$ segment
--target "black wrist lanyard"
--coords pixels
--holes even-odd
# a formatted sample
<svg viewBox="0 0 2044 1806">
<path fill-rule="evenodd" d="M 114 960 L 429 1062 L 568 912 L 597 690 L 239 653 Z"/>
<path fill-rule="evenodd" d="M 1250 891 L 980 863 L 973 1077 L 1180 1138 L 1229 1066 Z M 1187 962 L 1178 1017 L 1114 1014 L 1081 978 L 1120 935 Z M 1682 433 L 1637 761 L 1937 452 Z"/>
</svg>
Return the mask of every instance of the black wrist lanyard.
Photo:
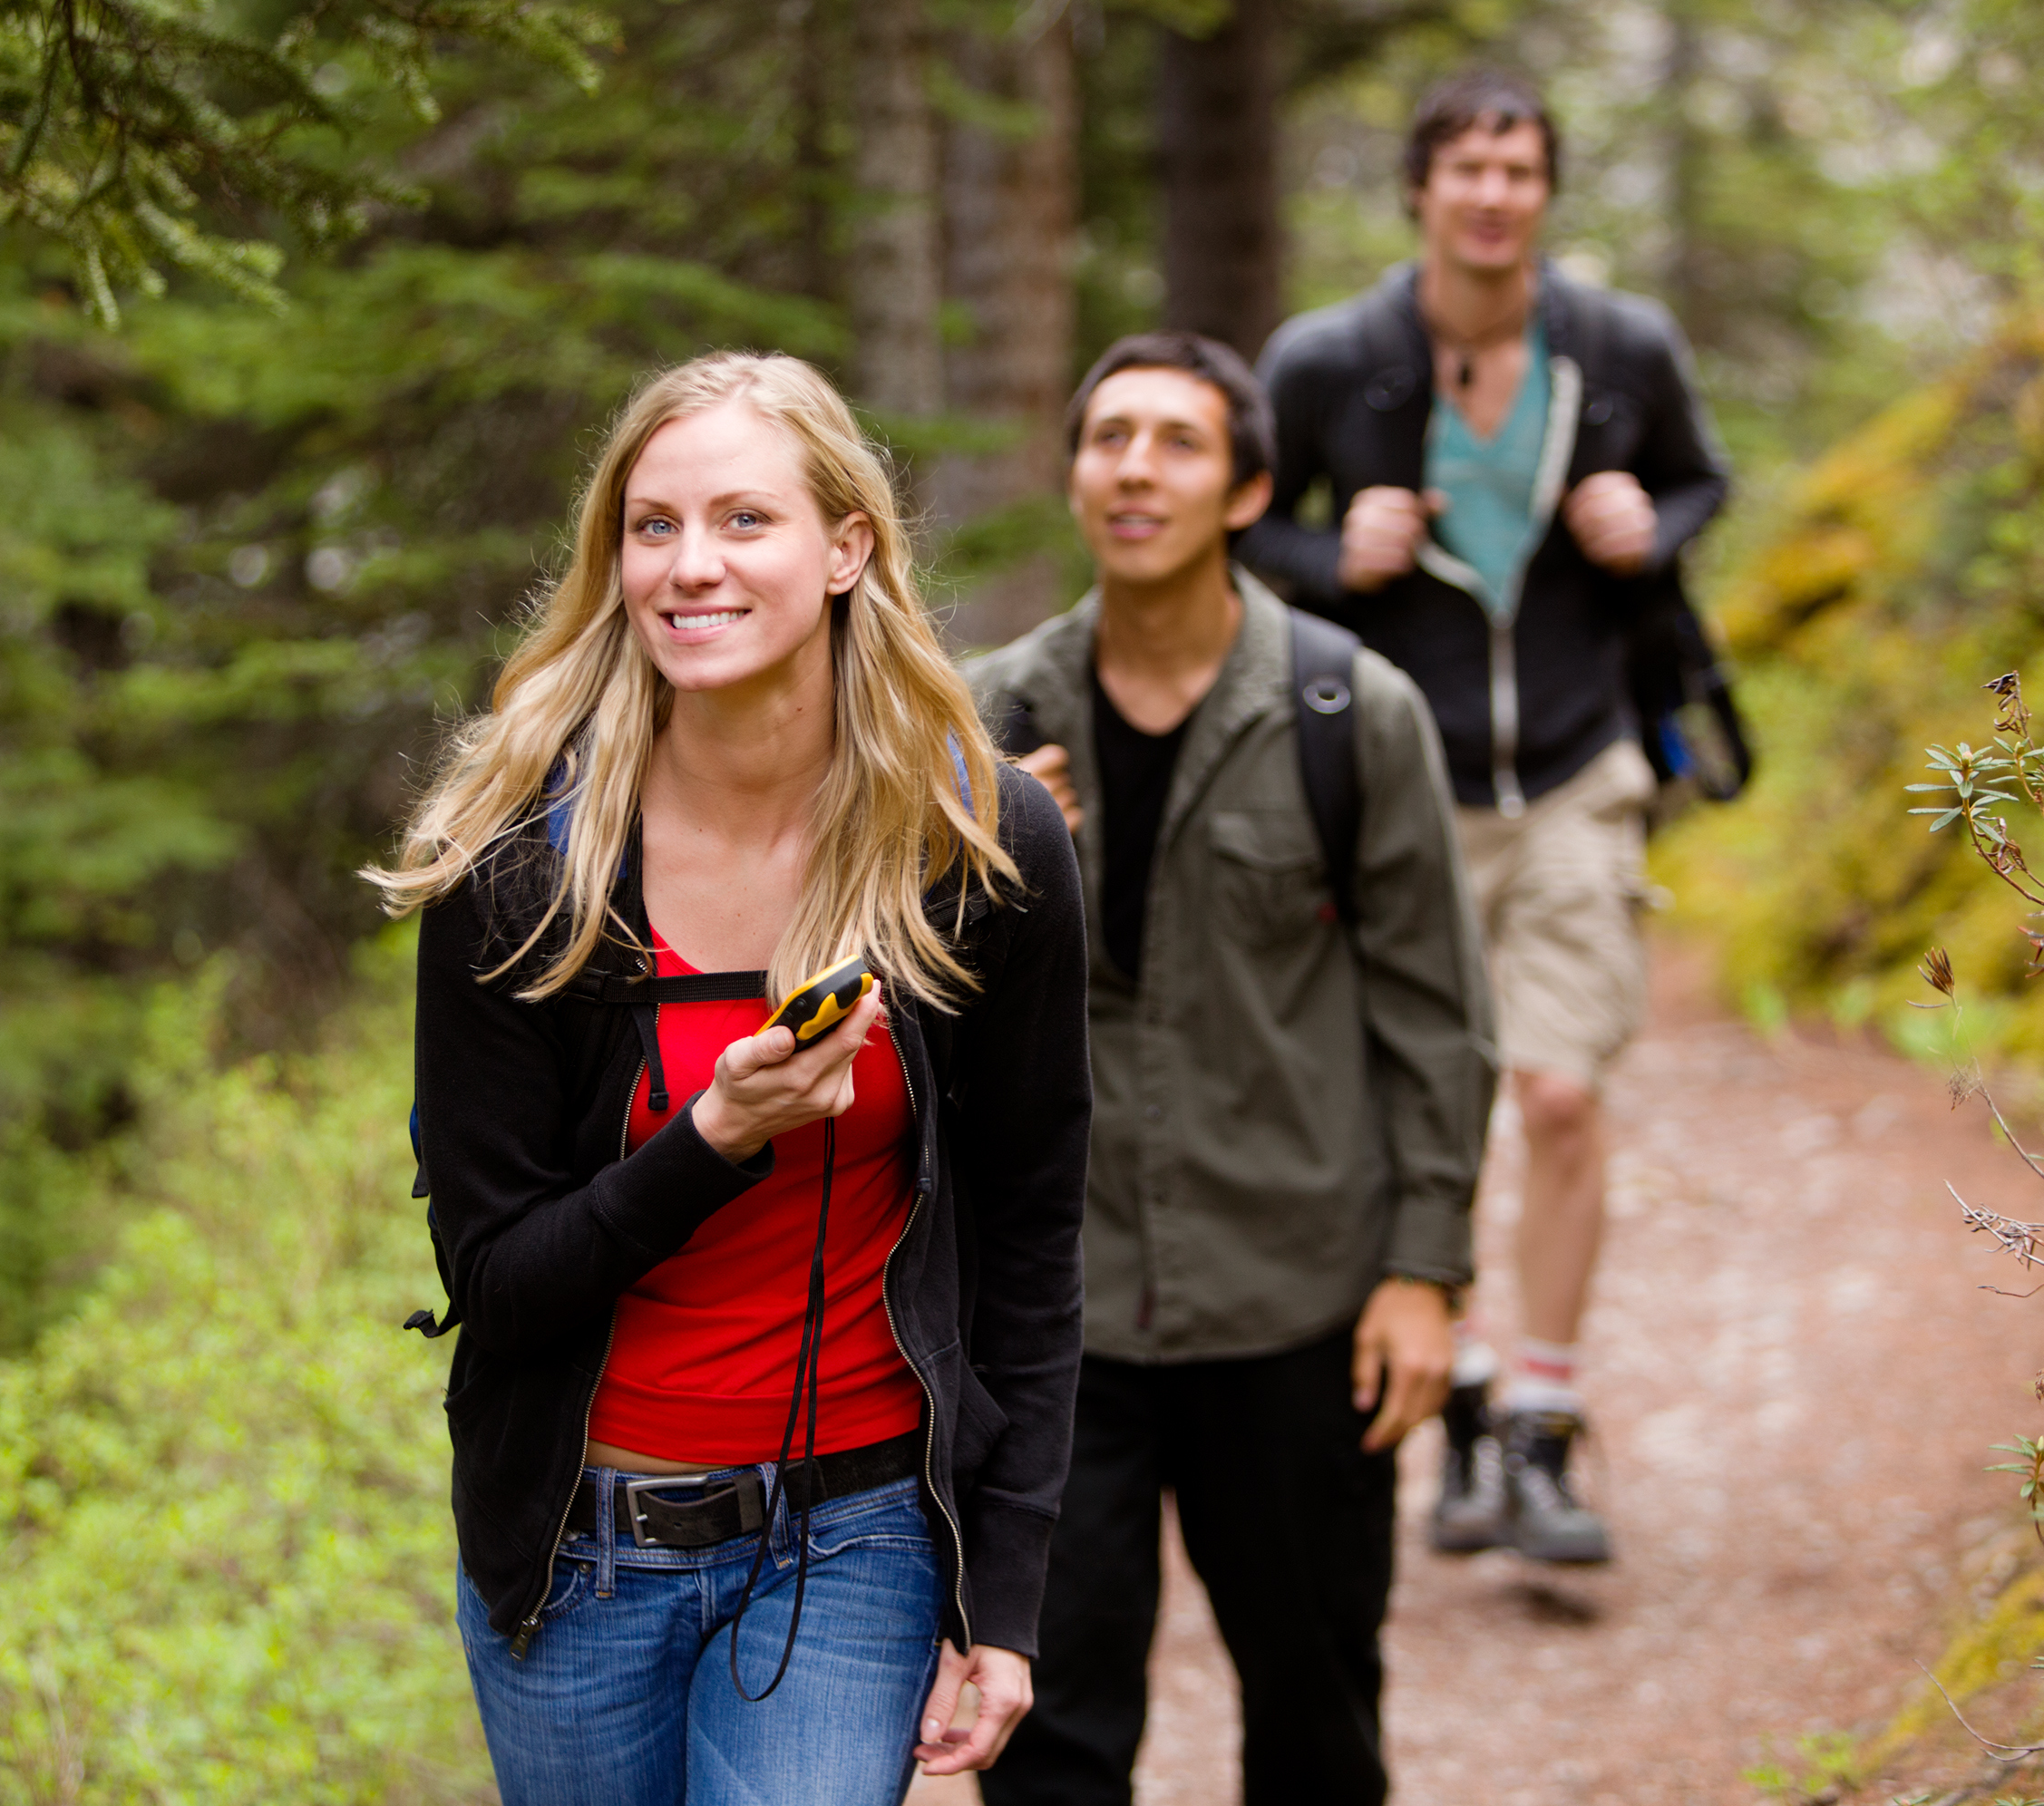
<svg viewBox="0 0 2044 1806">
<path fill-rule="evenodd" d="M 824 1255 L 834 1161 L 835 1119 L 824 1118 L 824 1163 L 816 1233 L 809 1278 L 808 1297 L 797 1354 L 795 1384 L 755 1553 L 730 1630 L 730 1667 L 734 1689 L 742 1700 L 755 1704 L 767 1698 L 782 1683 L 792 1660 L 806 1588 L 810 1518 L 817 1489 L 813 1461 L 817 1428 L 821 1346 L 825 1303 Z M 803 1462 L 806 1482 L 799 1519 L 795 1589 L 789 1626 L 778 1667 L 770 1684 L 757 1695 L 747 1694 L 739 1675 L 738 1645 L 740 1630 L 769 1546 L 778 1502 L 784 1496 L 789 1454 L 805 1399 L 807 1409 Z"/>
</svg>

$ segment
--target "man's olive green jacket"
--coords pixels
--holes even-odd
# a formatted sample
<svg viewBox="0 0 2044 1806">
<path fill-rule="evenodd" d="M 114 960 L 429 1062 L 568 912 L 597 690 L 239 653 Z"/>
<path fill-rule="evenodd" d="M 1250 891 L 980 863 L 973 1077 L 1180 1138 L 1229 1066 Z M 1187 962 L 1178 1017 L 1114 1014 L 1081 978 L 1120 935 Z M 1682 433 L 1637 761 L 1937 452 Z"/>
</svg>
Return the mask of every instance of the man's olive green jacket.
<svg viewBox="0 0 2044 1806">
<path fill-rule="evenodd" d="M 1097 596 L 966 668 L 990 720 L 1024 702 L 1040 734 L 1066 747 L 1085 820 L 1076 837 L 1089 934 L 1094 1114 L 1084 1245 L 1087 1351 L 1122 1360 L 1163 1362 L 1256 1355 L 1302 1345 L 1355 1319 L 1374 1286 L 1388 1273 L 1460 1284 L 1472 1277 L 1470 1213 L 1494 1081 L 1494 1053 L 1479 942 L 1455 842 L 1441 747 L 1426 704 L 1413 683 L 1374 652 L 1358 655 L 1352 682 L 1364 808 L 1354 881 L 1359 918 L 1350 931 L 1337 922 L 1299 770 L 1286 609 L 1265 587 L 1237 570 L 1244 612 L 1238 637 L 1183 739 L 1151 870 L 1138 984 L 1107 960 L 1101 935 L 1101 801 L 1089 685 Z"/>
</svg>

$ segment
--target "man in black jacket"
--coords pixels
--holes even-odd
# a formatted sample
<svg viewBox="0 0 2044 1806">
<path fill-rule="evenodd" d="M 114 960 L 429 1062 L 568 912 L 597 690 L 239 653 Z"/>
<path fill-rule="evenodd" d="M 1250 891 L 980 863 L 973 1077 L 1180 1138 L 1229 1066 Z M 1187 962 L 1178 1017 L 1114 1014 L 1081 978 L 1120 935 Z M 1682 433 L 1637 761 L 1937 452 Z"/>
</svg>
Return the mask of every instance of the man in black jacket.
<svg viewBox="0 0 2044 1806">
<path fill-rule="evenodd" d="M 1626 623 L 1677 578 L 1678 556 L 1723 501 L 1723 461 L 1690 384 L 1679 331 L 1655 304 L 1578 285 L 1536 257 L 1536 244 L 1556 175 L 1557 134 L 1539 95 L 1516 77 L 1478 72 L 1447 81 L 1421 104 L 1409 136 L 1405 170 L 1423 255 L 1359 297 L 1291 320 L 1273 336 L 1260 366 L 1277 411 L 1278 454 L 1272 507 L 1242 540 L 1244 561 L 1289 585 L 1295 600 L 1348 626 L 1418 681 L 1444 734 L 1463 843 L 1493 963 L 1502 1048 L 1525 1127 L 1528 1157 L 1519 1246 L 1522 1335 L 1498 1416 L 1486 1404 L 1494 1356 L 1465 1342 L 1447 1411 L 1449 1446 L 1433 1531 L 1436 1547 L 1465 1551 L 1509 1541 L 1534 1558 L 1594 1562 L 1610 1558 L 1606 1529 L 1569 1490 L 1566 1461 L 1582 1420 L 1574 1345 L 1601 1238 L 1605 1182 L 1600 1081 L 1644 1011 L 1644 956 L 1637 927 L 1644 808 L 1653 787 L 1622 682 Z M 1332 525 L 1308 524 L 1308 500 L 1324 484 Z"/>
</svg>

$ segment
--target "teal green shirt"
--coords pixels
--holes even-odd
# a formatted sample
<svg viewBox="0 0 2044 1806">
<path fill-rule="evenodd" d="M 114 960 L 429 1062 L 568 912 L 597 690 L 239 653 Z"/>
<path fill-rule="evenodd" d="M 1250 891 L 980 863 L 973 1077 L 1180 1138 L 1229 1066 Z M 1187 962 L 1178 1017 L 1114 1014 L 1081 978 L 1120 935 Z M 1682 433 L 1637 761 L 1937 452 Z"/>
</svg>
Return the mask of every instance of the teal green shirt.
<svg viewBox="0 0 2044 1806">
<path fill-rule="evenodd" d="M 1491 617 L 1499 617 L 1514 610 L 1523 566 L 1536 549 L 1533 500 L 1546 430 L 1550 387 L 1549 351 L 1536 314 L 1528 329 L 1526 371 L 1512 409 L 1493 439 L 1478 437 L 1457 408 L 1438 394 L 1434 403 L 1426 440 L 1425 484 L 1448 497 L 1448 509 L 1433 522 L 1433 534 L 1445 549 L 1479 573 L 1484 586 L 1478 599 Z"/>
</svg>

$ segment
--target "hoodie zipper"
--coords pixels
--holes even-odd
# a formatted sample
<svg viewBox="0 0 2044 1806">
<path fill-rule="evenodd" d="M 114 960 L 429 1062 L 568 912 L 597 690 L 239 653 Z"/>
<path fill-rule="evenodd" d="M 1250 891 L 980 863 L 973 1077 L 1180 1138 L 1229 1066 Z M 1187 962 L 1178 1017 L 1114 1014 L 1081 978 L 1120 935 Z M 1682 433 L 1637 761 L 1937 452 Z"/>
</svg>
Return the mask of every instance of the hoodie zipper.
<svg viewBox="0 0 2044 1806">
<path fill-rule="evenodd" d="M 1522 817 L 1527 806 L 1515 767 L 1521 727 L 1515 658 L 1515 625 L 1526 568 L 1551 529 L 1574 448 L 1582 386 L 1582 370 L 1571 358 L 1560 354 L 1550 361 L 1549 419 L 1537 464 L 1529 523 L 1533 530 L 1505 606 L 1494 615 L 1484 608 L 1489 626 L 1488 686 L 1491 720 L 1494 799 L 1499 813 L 1507 819 Z M 1475 568 L 1428 537 L 1422 540 L 1416 562 L 1438 579 L 1481 600 L 1486 587 Z"/>
<path fill-rule="evenodd" d="M 933 1391 L 902 1343 L 891 1296 L 891 1264 L 895 1255 L 909 1238 L 927 1193 L 921 1180 L 922 1151 L 921 1113 L 908 1061 L 900 1058 L 899 1043 L 895 1048 L 918 1130 L 919 1179 L 909 1218 L 883 1264 L 881 1297 L 884 1311 L 897 1350 L 918 1381 L 927 1403 L 928 1427 L 925 1440 L 923 1475 L 926 1489 L 942 1514 L 951 1536 L 955 1555 L 953 1600 L 968 1648 L 971 1643 L 969 1621 L 963 1597 L 964 1554 L 960 1531 L 950 1511 L 934 1485 L 933 1461 L 937 1403 Z"/>
<path fill-rule="evenodd" d="M 567 1503 L 563 1506 L 550 1555 L 545 1585 L 511 1640 L 509 1651 L 514 1658 L 522 1661 L 540 1626 L 540 1615 L 551 1590 L 559 1549 L 572 1508 L 574 1494 L 571 1490 Z M 609 1318 L 604 1350 L 594 1384 L 590 1386 L 582 1414 L 582 1439 L 586 1450 L 593 1407 L 614 1344 L 618 1312 L 614 1304 Z M 632 1103 L 647 1065 L 642 1054 L 628 1092 L 624 1120 L 621 1125 L 618 1159 L 623 1160 L 627 1152 Z M 657 1034 L 658 1005 L 655 1005 Z"/>
</svg>

